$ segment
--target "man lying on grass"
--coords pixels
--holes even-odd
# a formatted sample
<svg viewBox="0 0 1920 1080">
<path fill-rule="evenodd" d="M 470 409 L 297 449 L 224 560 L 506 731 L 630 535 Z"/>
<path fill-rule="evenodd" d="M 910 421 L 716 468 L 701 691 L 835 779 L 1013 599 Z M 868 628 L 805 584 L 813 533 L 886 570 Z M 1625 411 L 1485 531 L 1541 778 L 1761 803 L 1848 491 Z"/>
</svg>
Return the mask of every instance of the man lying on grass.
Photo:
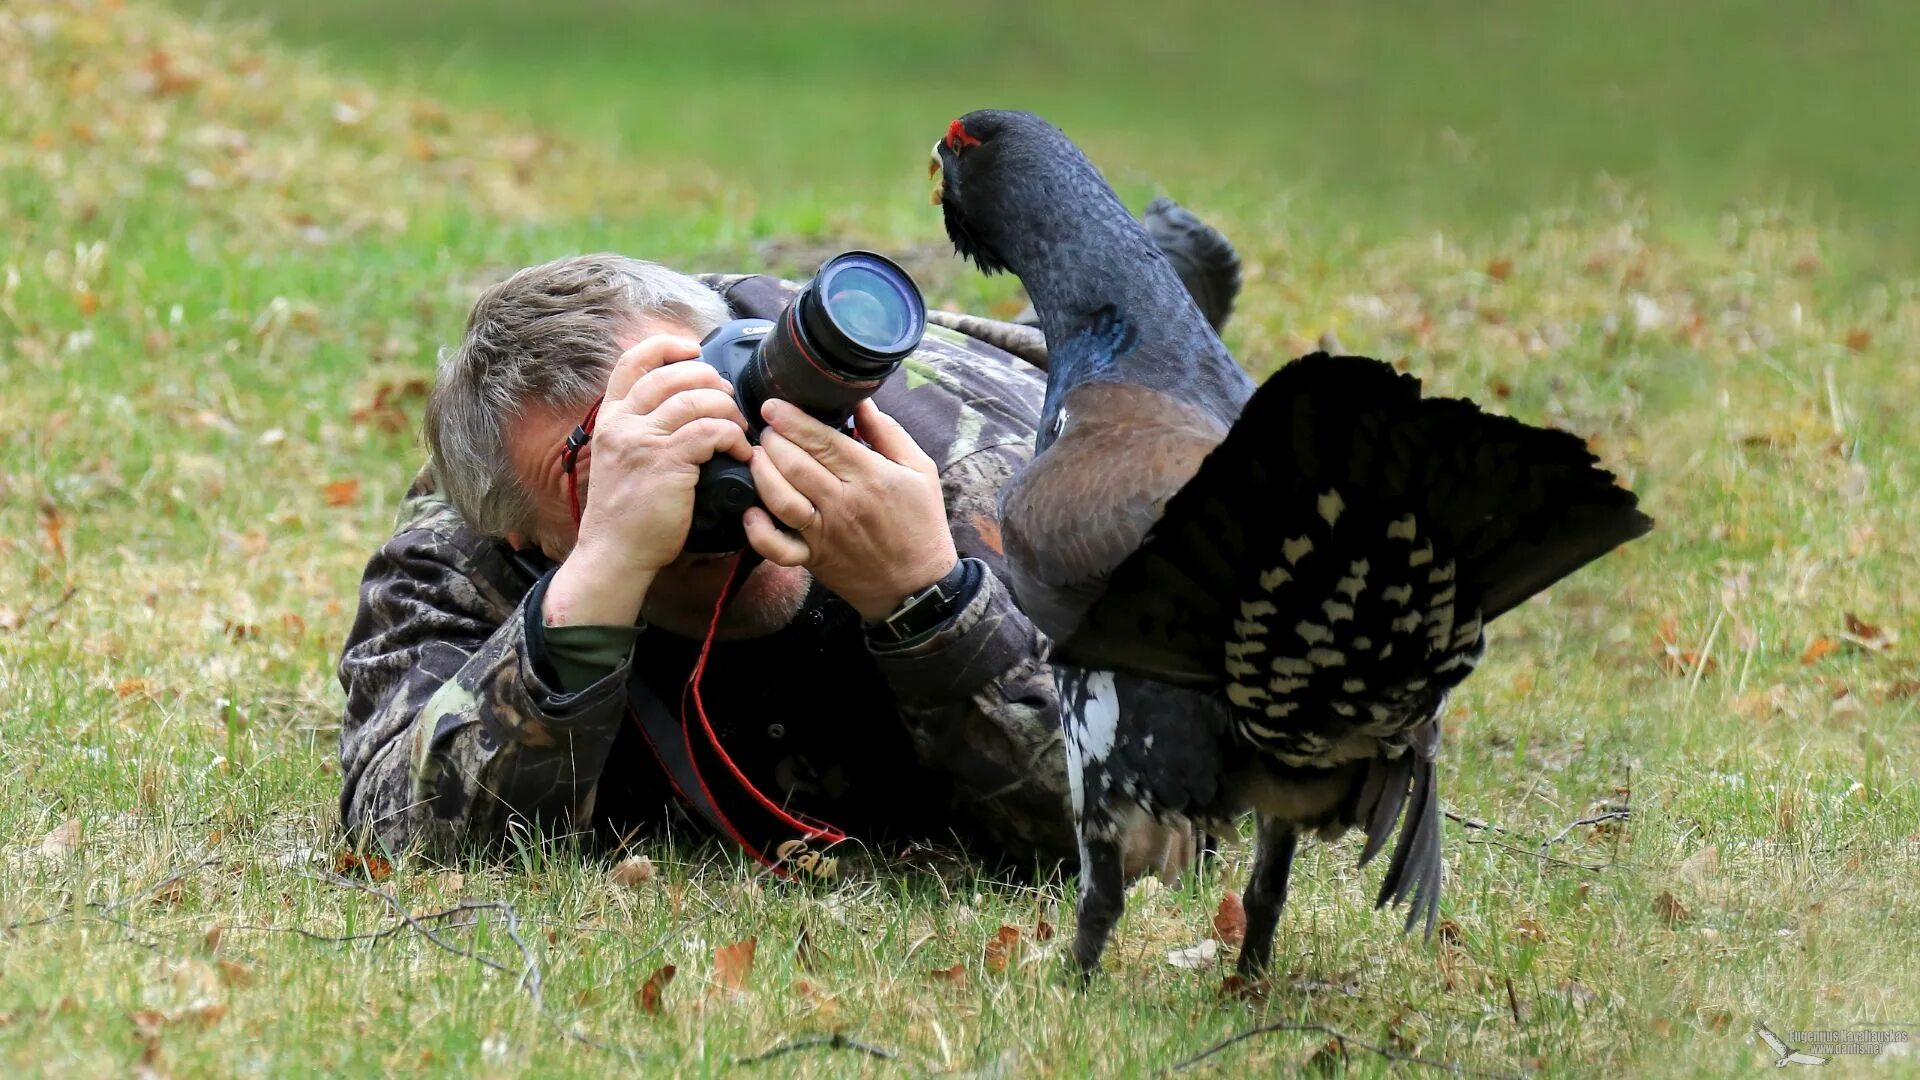
<svg viewBox="0 0 1920 1080">
<path fill-rule="evenodd" d="M 796 290 L 769 276 L 685 276 L 648 262 L 597 254 L 530 267 L 487 290 L 474 306 L 461 344 L 443 360 L 424 423 L 430 456 L 402 502 L 393 534 L 370 559 L 339 673 L 348 696 L 342 736 L 342 821 L 357 843 L 448 858 L 529 837 L 583 833 L 612 846 L 671 822 L 724 834 L 758 857 L 828 873 L 816 827 L 835 826 L 856 842 L 839 846 L 881 859 L 916 841 L 963 847 L 998 861 L 1050 865 L 1074 855 L 1063 753 L 1045 641 L 1013 603 L 1003 573 L 996 520 L 998 488 L 1030 456 L 1045 380 L 1031 364 L 985 341 L 1008 324 L 988 324 L 977 338 L 934 327 L 905 366 L 855 413 L 858 441 L 779 401 L 770 404 L 760 445 L 750 445 L 730 387 L 699 356 L 698 339 L 729 318 L 774 318 Z M 718 453 L 749 462 L 765 505 L 781 509 L 785 531 L 760 507 L 747 512 L 747 543 L 764 558 L 713 622 L 731 559 L 684 554 L 699 464 Z M 1133 838 L 1133 872 L 1174 873 L 1195 855 L 1192 830 L 1150 828 Z M 936 620 L 903 641 L 884 622 L 906 599 L 942 583 Z M 599 408 L 569 484 L 564 446 L 596 402 Z M 685 692 L 711 630 L 698 710 Z"/>
</svg>

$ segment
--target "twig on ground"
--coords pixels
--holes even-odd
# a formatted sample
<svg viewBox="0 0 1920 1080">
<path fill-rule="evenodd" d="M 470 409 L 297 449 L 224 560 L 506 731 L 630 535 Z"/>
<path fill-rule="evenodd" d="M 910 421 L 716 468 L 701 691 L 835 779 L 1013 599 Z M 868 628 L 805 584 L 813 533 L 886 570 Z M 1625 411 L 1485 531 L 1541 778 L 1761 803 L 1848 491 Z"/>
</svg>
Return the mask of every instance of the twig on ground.
<svg viewBox="0 0 1920 1080">
<path fill-rule="evenodd" d="M 44 605 L 37 605 L 30 608 L 21 618 L 19 622 L 23 625 L 36 618 L 51 616 L 69 603 L 77 594 L 78 586 L 70 583 L 58 598 Z"/>
<path fill-rule="evenodd" d="M 414 931 L 444 951 L 472 960 L 490 969 L 518 975 L 516 989 L 525 989 L 539 1014 L 563 1037 L 601 1051 L 619 1055 L 633 1062 L 645 1056 L 635 1049 L 605 1042 L 581 1032 L 552 1010 L 544 997 L 544 975 L 537 956 L 521 932 L 521 917 L 510 902 L 498 900 L 465 900 L 450 908 L 420 916 L 411 914 L 394 894 L 328 871 L 304 875 L 312 879 L 365 893 L 380 899 L 401 921 L 393 930 L 403 927 Z M 504 920 L 508 937 L 520 954 L 522 964 L 517 974 L 511 966 L 461 947 L 440 936 L 427 923 L 462 912 L 494 911 Z M 302 930 L 295 930 L 305 936 L 326 941 L 325 936 Z M 453 924 L 453 928 L 474 925 L 466 922 Z"/>
<path fill-rule="evenodd" d="M 1593 872 L 1599 872 L 1611 868 L 1614 864 L 1597 865 L 1575 862 L 1554 857 L 1541 851 L 1531 850 L 1489 839 L 1478 839 L 1468 838 L 1466 842 L 1470 845 L 1484 845 L 1493 846 L 1503 850 L 1538 859 L 1545 862 L 1565 867 Z"/>
<path fill-rule="evenodd" d="M 1507 833 L 1509 830 L 1480 818 L 1463 815 L 1456 811 L 1443 809 L 1444 816 L 1469 829 Z"/>
<path fill-rule="evenodd" d="M 1277 1032 L 1316 1032 L 1330 1037 L 1344 1055 L 1348 1046 L 1361 1048 L 1391 1061 L 1403 1062 L 1438 1069 L 1455 1075 L 1488 1078 L 1495 1080 L 1521 1080 L 1519 1074 L 1499 1073 L 1476 1070 L 1454 1063 L 1416 1056 L 1353 1038 L 1330 1026 L 1316 1023 L 1278 1022 L 1258 1026 L 1238 1033 L 1170 1066 L 1167 1073 L 1184 1071 L 1240 1042 L 1265 1034 Z"/>
<path fill-rule="evenodd" d="M 735 1059 L 735 1065 L 758 1064 L 791 1052 L 815 1048 L 846 1049 L 866 1054 L 872 1057 L 888 1060 L 897 1060 L 899 1056 L 897 1052 L 851 1039 L 840 1033 L 835 1033 L 830 1036 L 815 1036 L 798 1039 L 780 1044 L 756 1055 Z"/>
<path fill-rule="evenodd" d="M 1543 850 L 1562 840 L 1576 828 L 1595 825 L 1609 821 L 1631 819 L 1631 809 L 1619 809 L 1571 822 L 1552 837 L 1538 845 Z"/>
</svg>

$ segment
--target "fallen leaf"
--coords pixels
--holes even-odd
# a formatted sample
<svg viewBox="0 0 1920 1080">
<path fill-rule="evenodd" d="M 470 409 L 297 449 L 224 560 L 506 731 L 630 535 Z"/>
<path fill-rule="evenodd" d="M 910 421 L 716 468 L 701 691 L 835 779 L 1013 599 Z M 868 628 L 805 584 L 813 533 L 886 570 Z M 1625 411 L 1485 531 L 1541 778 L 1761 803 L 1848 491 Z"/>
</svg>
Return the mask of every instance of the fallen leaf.
<svg viewBox="0 0 1920 1080">
<path fill-rule="evenodd" d="M 1452 919 L 1442 919 L 1437 926 L 1437 936 L 1442 943 L 1451 946 L 1458 947 L 1464 944 L 1465 940 L 1464 931 Z"/>
<path fill-rule="evenodd" d="M 1534 944 L 1546 943 L 1548 937 L 1544 928 L 1537 920 L 1530 917 L 1522 917 L 1517 923 L 1514 930 L 1514 936 L 1523 942 Z"/>
<path fill-rule="evenodd" d="M 151 696 L 151 685 L 147 679 L 135 677 L 129 677 L 118 680 L 115 684 L 114 689 L 116 696 L 123 699 L 137 695 L 144 696 Z"/>
<path fill-rule="evenodd" d="M 159 1038 L 169 1019 L 163 1012 L 151 1009 L 144 1009 L 128 1014 L 128 1018 L 133 1025 L 136 1033 L 141 1038 L 150 1040 Z"/>
<path fill-rule="evenodd" d="M 1213 925 L 1218 938 L 1223 944 L 1238 945 L 1244 940 L 1247 923 L 1247 917 L 1241 897 L 1237 892 L 1230 890 L 1224 894 L 1213 917 Z"/>
<path fill-rule="evenodd" d="M 1845 338 L 1846 347 L 1855 352 L 1862 352 L 1871 346 L 1872 340 L 1871 332 L 1863 328 L 1856 327 L 1849 330 Z"/>
<path fill-rule="evenodd" d="M 1897 641 L 1897 634 L 1882 627 L 1867 623 L 1861 620 L 1852 612 L 1845 612 L 1844 617 L 1845 629 L 1842 636 L 1845 640 L 1870 651 L 1886 651 Z"/>
<path fill-rule="evenodd" d="M 1040 919 L 1036 923 L 1034 934 L 1035 939 L 1039 941 L 1047 941 L 1052 939 L 1056 932 L 1054 926 L 1044 919 Z"/>
<path fill-rule="evenodd" d="M 1688 921 L 1691 917 L 1691 911 L 1669 891 L 1664 891 L 1652 901 L 1652 909 L 1669 927 Z"/>
<path fill-rule="evenodd" d="M 436 887 L 443 896 L 456 896 L 464 889 L 465 877 L 464 873 L 457 871 L 446 871 L 436 875 L 434 881 Z"/>
<path fill-rule="evenodd" d="M 1223 979 L 1217 995 L 1223 998 L 1232 998 L 1250 1000 L 1263 1000 L 1268 996 L 1271 986 L 1267 979 L 1250 980 L 1238 974 L 1230 974 Z"/>
<path fill-rule="evenodd" d="M 753 967 L 758 938 L 750 937 L 738 942 L 716 949 L 714 956 L 714 979 L 719 986 L 733 992 L 742 992 Z"/>
<path fill-rule="evenodd" d="M 986 944 L 984 952 L 984 961 L 986 969 L 991 972 L 1002 972 L 1006 969 L 1020 945 L 1021 935 L 1019 930 L 1010 926 L 1002 925 L 997 929 L 993 938 Z"/>
<path fill-rule="evenodd" d="M 60 561 L 65 561 L 67 556 L 63 535 L 65 520 L 56 507 L 50 503 L 43 503 L 41 509 L 41 525 L 49 546 Z"/>
<path fill-rule="evenodd" d="M 1514 266 L 1510 259 L 1503 257 L 1497 257 L 1487 262 L 1485 270 L 1487 276 L 1498 281 L 1504 281 L 1510 276 Z"/>
<path fill-rule="evenodd" d="M 228 958 L 217 958 L 215 964 L 219 977 L 223 984 L 231 988 L 245 987 L 251 985 L 254 980 L 252 968 L 245 964 Z"/>
<path fill-rule="evenodd" d="M 148 902 L 157 905 L 167 907 L 177 906 L 185 896 L 184 882 L 179 877 L 165 883 L 149 895 Z"/>
<path fill-rule="evenodd" d="M 384 881 L 392 876 L 392 868 L 389 861 L 377 855 L 364 855 L 349 851 L 336 852 L 333 858 L 333 871 L 342 876 L 360 876 L 375 882 Z"/>
<path fill-rule="evenodd" d="M 950 967 L 941 969 L 934 969 L 928 972 L 929 976 L 937 981 L 944 982 L 953 986 L 964 986 L 967 981 L 967 973 L 964 965 L 959 962 Z"/>
<path fill-rule="evenodd" d="M 62 858 L 72 853 L 79 845 L 81 838 L 81 825 L 78 818 L 70 818 L 47 833 L 43 838 L 37 850 L 42 857 L 51 858 Z"/>
<path fill-rule="evenodd" d="M 1830 638 L 1819 636 L 1801 653 L 1800 662 L 1804 665 L 1811 665 L 1839 648 L 1838 643 Z"/>
<path fill-rule="evenodd" d="M 649 857 L 643 856 L 629 856 L 619 861 L 610 874 L 613 884 L 629 888 L 637 888 L 651 881 L 656 876 L 656 870 Z"/>
<path fill-rule="evenodd" d="M 1718 846 L 1710 844 L 1700 849 L 1679 864 L 1677 871 L 1681 877 L 1696 888 L 1703 889 L 1717 877 L 1720 863 Z"/>
<path fill-rule="evenodd" d="M 663 1010 L 663 991 L 673 979 L 677 971 L 674 965 L 669 964 L 659 968 L 652 973 L 635 994 L 636 1002 L 643 1012 L 652 1015 L 659 1015 Z"/>
<path fill-rule="evenodd" d="M 1213 966 L 1218 953 L 1219 943 L 1210 937 L 1189 948 L 1169 951 L 1166 955 L 1167 963 L 1174 967 L 1186 969 L 1200 969 Z"/>
<path fill-rule="evenodd" d="M 208 1027 L 223 1019 L 228 1010 L 224 1002 L 207 999 L 197 999 L 174 1014 L 174 1019 L 178 1021 L 189 1021 L 201 1027 Z"/>
<path fill-rule="evenodd" d="M 349 478 L 326 484 L 323 490 L 326 505 L 334 507 L 350 506 L 356 502 L 359 496 L 360 482 L 357 478 Z"/>
</svg>

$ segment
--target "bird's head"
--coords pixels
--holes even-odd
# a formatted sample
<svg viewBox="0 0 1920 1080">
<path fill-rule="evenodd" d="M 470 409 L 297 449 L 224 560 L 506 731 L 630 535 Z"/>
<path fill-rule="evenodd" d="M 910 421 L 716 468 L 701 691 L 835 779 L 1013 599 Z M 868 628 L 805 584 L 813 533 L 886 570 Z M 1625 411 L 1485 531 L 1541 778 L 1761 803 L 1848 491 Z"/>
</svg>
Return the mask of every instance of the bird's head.
<svg viewBox="0 0 1920 1080">
<path fill-rule="evenodd" d="M 947 232 L 957 251 L 987 274 L 1010 270 L 1012 241 L 1037 238 L 1024 233 L 1039 215 L 1057 207 L 1057 196 L 1090 177 L 1096 190 L 1106 188 L 1098 173 L 1060 129 L 1032 113 L 1004 110 L 977 110 L 952 121 L 934 147 L 928 173 L 934 180 L 931 202 L 942 209 Z"/>
</svg>

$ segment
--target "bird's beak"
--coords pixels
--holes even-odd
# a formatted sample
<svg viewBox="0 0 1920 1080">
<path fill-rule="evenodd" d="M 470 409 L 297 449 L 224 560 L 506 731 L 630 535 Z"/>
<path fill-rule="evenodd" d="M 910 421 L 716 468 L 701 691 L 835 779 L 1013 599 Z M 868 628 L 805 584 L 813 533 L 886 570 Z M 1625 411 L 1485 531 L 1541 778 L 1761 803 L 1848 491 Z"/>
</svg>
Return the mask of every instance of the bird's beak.
<svg viewBox="0 0 1920 1080">
<path fill-rule="evenodd" d="M 928 174 L 933 181 L 933 186 L 930 195 L 929 204 L 937 207 L 942 205 L 944 194 L 944 174 L 943 163 L 939 152 L 940 144 L 936 143 L 930 155 Z"/>
</svg>

